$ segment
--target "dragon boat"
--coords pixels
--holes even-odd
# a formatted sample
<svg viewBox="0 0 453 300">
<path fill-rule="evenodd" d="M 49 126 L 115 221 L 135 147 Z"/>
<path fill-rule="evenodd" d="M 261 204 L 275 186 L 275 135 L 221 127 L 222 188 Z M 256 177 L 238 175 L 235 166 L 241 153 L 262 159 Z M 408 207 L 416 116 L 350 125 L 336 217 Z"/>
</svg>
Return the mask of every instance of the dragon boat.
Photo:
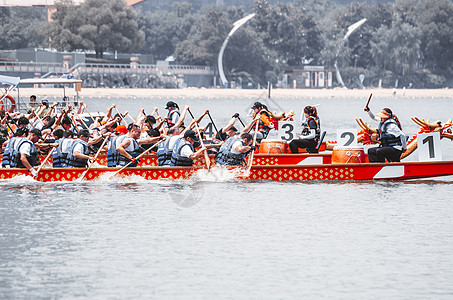
<svg viewBox="0 0 453 300">
<path fill-rule="evenodd" d="M 296 154 L 285 153 L 284 144 L 270 141 L 267 148 L 277 148 L 281 150 L 271 153 L 262 146 L 261 152 L 254 155 L 251 169 L 241 168 L 225 168 L 215 167 L 211 169 L 212 174 L 217 174 L 218 170 L 229 172 L 233 175 L 227 178 L 258 180 L 291 181 L 330 180 L 343 181 L 378 180 L 402 180 L 428 178 L 453 175 L 453 161 L 402 162 L 396 163 L 368 163 L 367 157 L 362 147 L 333 147 L 333 151 L 328 151 L 336 144 L 331 142 L 324 145 L 325 150 L 315 154 L 302 153 Z M 138 167 L 122 169 L 116 176 L 120 177 L 131 176 L 138 176 L 148 180 L 164 180 L 189 179 L 206 172 L 206 161 L 203 157 L 196 160 L 193 167 L 157 167 L 157 155 L 151 154 L 143 156 Z M 36 180 L 43 182 L 64 181 L 75 181 L 84 176 L 84 180 L 99 180 L 111 178 L 120 168 L 103 167 L 107 160 L 105 156 L 99 156 L 96 162 L 101 166 L 91 168 L 87 171 L 83 168 L 42 168 Z M 447 138 L 453 141 L 452 121 L 450 120 L 444 124 L 438 121 L 433 123 L 417 118 L 411 118 L 421 126 L 419 133 L 439 132 L 441 138 Z M 374 129 L 370 128 L 366 123 L 359 119 L 357 121 L 362 129 L 358 136 L 358 141 L 365 145 L 374 143 Z M 0 169 L 0 179 L 9 179 L 20 175 L 31 176 L 26 169 Z M 410 154 L 414 152 L 417 147 L 417 134 L 408 141 L 408 150 L 401 156 L 405 158 Z M 209 155 L 212 164 L 215 160 L 214 155 Z"/>
<path fill-rule="evenodd" d="M 244 168 L 228 168 L 214 167 L 209 171 L 204 167 L 160 167 L 152 166 L 128 168 L 121 171 L 115 176 L 122 177 L 135 175 L 148 180 L 164 180 L 189 179 L 201 172 L 213 172 L 214 176 L 219 169 L 233 174 L 230 178 L 258 180 L 289 181 L 333 180 L 340 181 L 375 180 L 404 180 L 453 175 L 453 161 L 434 161 L 432 162 L 411 162 L 389 163 L 356 163 L 334 164 L 296 165 L 255 165 L 248 170 Z M 42 168 L 35 180 L 43 182 L 66 181 L 77 181 L 87 169 L 81 168 Z M 97 167 L 89 170 L 85 175 L 84 180 L 110 179 L 120 168 Z M 0 169 L 0 179 L 10 179 L 19 175 L 31 176 L 27 169 Z"/>
</svg>

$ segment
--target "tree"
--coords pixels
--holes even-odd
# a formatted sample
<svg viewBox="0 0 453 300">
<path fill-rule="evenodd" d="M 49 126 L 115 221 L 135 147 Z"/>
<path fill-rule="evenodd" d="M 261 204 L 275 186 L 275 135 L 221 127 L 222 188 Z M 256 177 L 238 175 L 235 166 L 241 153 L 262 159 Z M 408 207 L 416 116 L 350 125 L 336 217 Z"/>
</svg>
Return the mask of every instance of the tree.
<svg viewBox="0 0 453 300">
<path fill-rule="evenodd" d="M 139 48 L 143 45 L 144 37 L 144 33 L 138 29 L 138 25 L 135 19 L 135 13 L 133 9 L 127 6 L 123 0 L 87 0 L 78 7 L 74 6 L 70 0 L 66 0 L 57 4 L 57 12 L 51 17 L 54 21 L 50 26 L 50 33 L 54 47 L 60 48 L 66 50 L 73 50 L 77 49 L 92 50 L 96 51 L 96 57 L 103 57 L 103 53 L 107 50 L 113 50 L 128 51 Z"/>
<path fill-rule="evenodd" d="M 196 16 L 192 15 L 190 3 L 185 2 L 183 3 L 173 3 L 173 12 L 160 11 L 152 13 L 148 12 L 144 14 L 140 14 L 138 18 L 139 28 L 144 32 L 146 37 L 144 45 L 140 52 L 153 54 L 156 59 L 160 59 L 162 60 L 173 54 L 177 45 L 186 39 L 190 32 L 193 23 L 195 22 Z"/>
<path fill-rule="evenodd" d="M 453 64 L 453 36 L 451 32 L 453 25 L 453 3 L 448 0 L 438 0 L 434 1 L 420 0 L 417 4 L 415 11 L 416 19 L 416 23 L 422 32 L 421 49 L 424 60 L 424 65 L 433 72 L 441 74 L 447 74 L 451 75 L 453 72 L 452 62 Z"/>
<path fill-rule="evenodd" d="M 415 72 L 421 57 L 420 47 L 421 41 L 421 33 L 418 28 L 408 23 L 404 22 L 399 14 L 394 14 L 391 28 L 384 25 L 376 32 L 371 43 L 371 50 L 373 57 L 382 73 L 386 71 L 392 71 L 395 75 L 403 77 L 409 73 Z"/>
<path fill-rule="evenodd" d="M 34 8 L 22 7 L 16 7 L 12 8 L 0 7 L 0 14 L 2 17 L 0 21 L 0 49 L 13 49 L 42 46 L 45 36 L 40 30 L 46 22 L 45 17 Z"/>
<path fill-rule="evenodd" d="M 291 4 L 279 4 L 276 7 L 270 6 L 266 0 L 256 0 L 254 9 L 256 13 L 256 16 L 252 23 L 268 48 L 275 52 L 277 60 L 284 64 L 293 65 L 301 65 L 303 61 L 317 61 L 320 56 L 320 52 L 322 48 L 321 35 L 313 16 L 308 14 L 301 8 Z"/>
</svg>

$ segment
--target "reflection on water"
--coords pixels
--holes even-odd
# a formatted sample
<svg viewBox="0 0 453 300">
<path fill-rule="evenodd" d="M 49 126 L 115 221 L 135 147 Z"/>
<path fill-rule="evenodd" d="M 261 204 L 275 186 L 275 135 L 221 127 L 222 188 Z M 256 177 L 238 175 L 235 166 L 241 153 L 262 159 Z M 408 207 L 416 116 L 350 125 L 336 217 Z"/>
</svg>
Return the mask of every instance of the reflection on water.
<svg viewBox="0 0 453 300">
<path fill-rule="evenodd" d="M 0 202 L 0 299 L 86 298 L 103 299 L 211 299 L 215 298 L 288 299 L 451 299 L 453 295 L 452 280 L 453 276 L 452 177 L 405 181 L 327 182 L 283 182 L 236 180 L 215 173 L 184 181 L 148 181 L 136 176 L 82 182 L 42 183 L 23 177 L 0 181 L 2 194 Z M 213 118 L 221 114 L 220 124 L 228 119 L 231 110 L 242 105 L 240 100 L 218 105 L 209 99 L 202 102 L 188 99 L 194 109 L 203 104 L 213 108 Z M 328 108 L 332 105 L 342 106 L 343 100 L 327 101 L 321 103 L 325 126 L 329 129 L 328 115 L 342 125 L 351 113 L 340 114 L 344 109 Z M 388 106 L 399 108 L 407 106 L 411 115 L 418 104 L 406 102 Z M 363 102 L 344 99 L 347 104 L 360 110 Z M 436 119 L 452 114 L 445 105 Z M 296 98 L 281 106 L 303 105 Z M 383 107 L 384 101 L 376 98 L 375 107 Z M 431 107 L 426 109 L 426 115 L 434 114 Z"/>
</svg>

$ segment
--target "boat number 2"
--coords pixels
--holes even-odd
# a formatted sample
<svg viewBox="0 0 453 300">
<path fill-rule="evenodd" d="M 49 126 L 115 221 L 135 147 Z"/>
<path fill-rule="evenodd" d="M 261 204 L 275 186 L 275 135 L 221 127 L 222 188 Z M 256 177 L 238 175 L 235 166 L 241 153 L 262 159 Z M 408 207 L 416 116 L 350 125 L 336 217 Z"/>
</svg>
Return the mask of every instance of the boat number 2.
<svg viewBox="0 0 453 300">
<path fill-rule="evenodd" d="M 439 132 L 432 132 L 430 133 L 426 133 L 418 134 L 417 139 L 419 141 L 418 146 L 419 161 L 435 161 L 442 160 L 440 134 Z"/>
<path fill-rule="evenodd" d="M 337 145 L 340 146 L 357 146 L 357 134 L 355 130 L 351 129 L 338 129 L 337 132 Z"/>
</svg>

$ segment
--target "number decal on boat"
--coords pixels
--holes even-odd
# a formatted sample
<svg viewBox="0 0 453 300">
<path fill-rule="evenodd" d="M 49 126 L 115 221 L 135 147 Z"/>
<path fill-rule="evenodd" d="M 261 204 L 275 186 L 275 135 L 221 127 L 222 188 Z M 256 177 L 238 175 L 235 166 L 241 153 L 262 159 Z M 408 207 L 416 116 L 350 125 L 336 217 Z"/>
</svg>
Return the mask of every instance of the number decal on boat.
<svg viewBox="0 0 453 300">
<path fill-rule="evenodd" d="M 352 129 L 337 129 L 337 145 L 340 146 L 357 146 L 357 134 L 356 130 Z"/>
<path fill-rule="evenodd" d="M 438 161 L 442 160 L 440 134 L 439 132 L 432 132 L 419 134 L 417 136 L 418 143 L 418 147 L 419 161 Z"/>
</svg>

